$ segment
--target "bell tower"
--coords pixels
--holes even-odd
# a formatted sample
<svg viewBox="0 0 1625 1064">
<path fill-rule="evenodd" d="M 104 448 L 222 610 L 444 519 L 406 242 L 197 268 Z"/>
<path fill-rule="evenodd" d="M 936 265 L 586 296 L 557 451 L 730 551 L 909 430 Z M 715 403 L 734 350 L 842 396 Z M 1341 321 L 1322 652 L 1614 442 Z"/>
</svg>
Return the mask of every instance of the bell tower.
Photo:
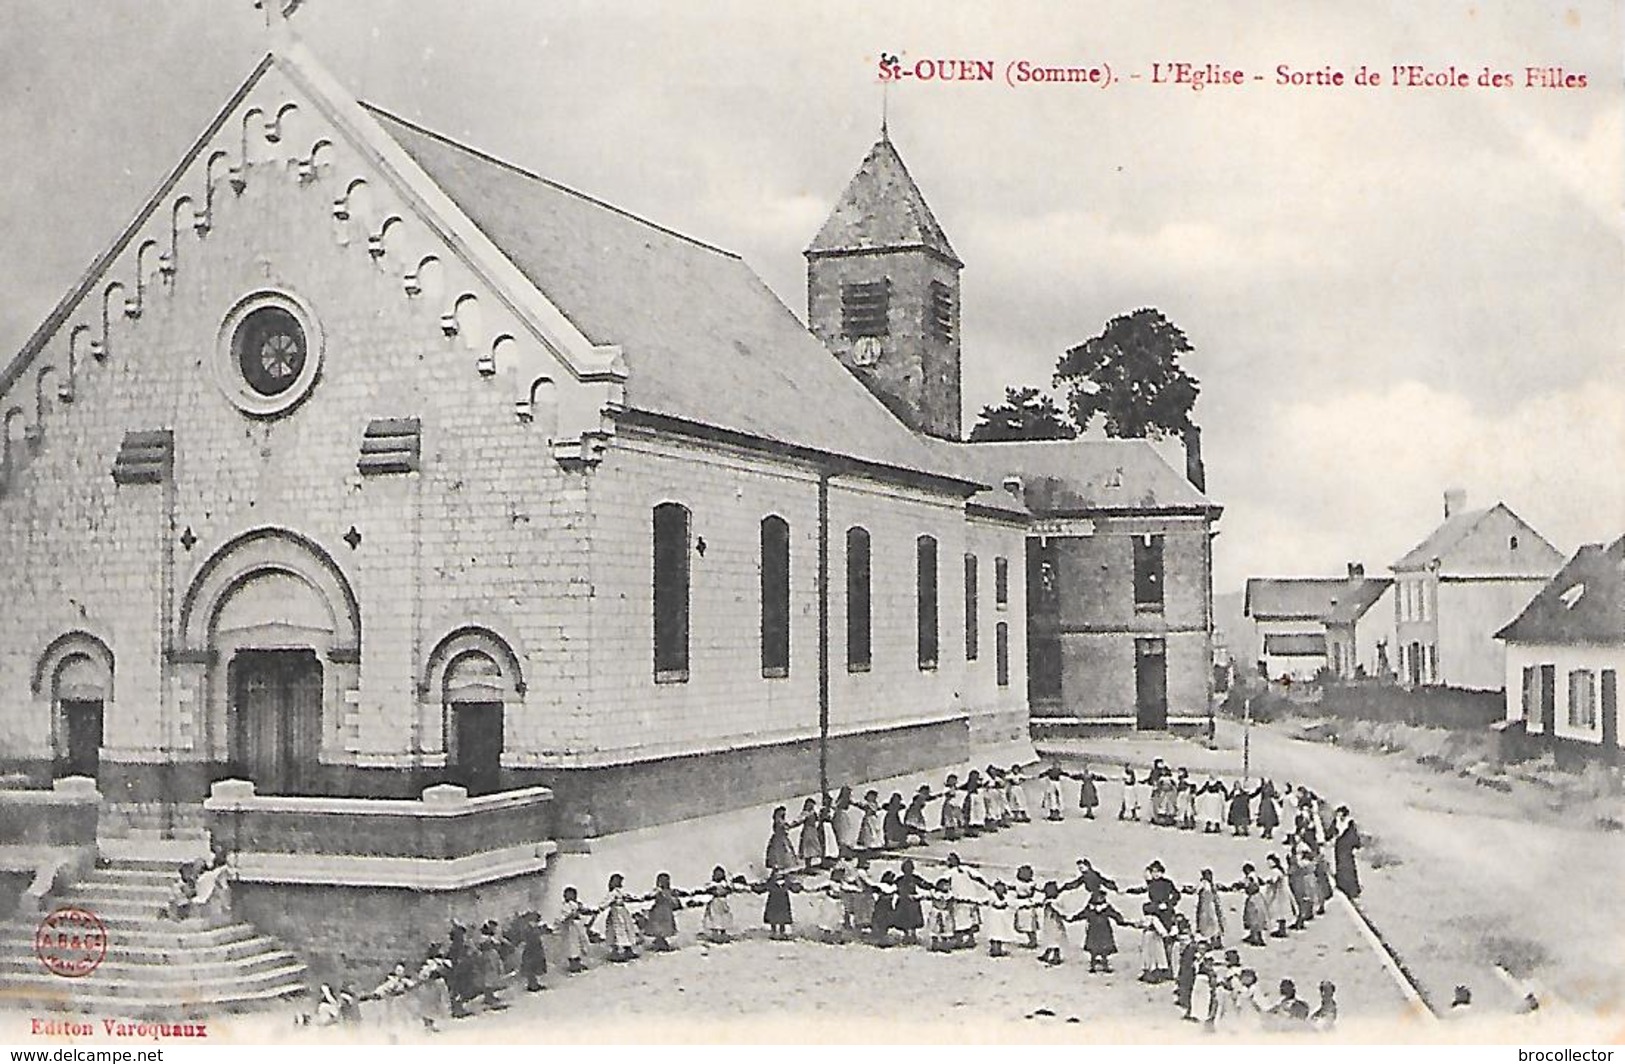
<svg viewBox="0 0 1625 1064">
<path fill-rule="evenodd" d="M 805 253 L 808 265 L 808 326 L 864 385 L 914 431 L 954 441 L 961 438 L 960 324 L 960 272 L 962 265 L 884 129 Z"/>
</svg>

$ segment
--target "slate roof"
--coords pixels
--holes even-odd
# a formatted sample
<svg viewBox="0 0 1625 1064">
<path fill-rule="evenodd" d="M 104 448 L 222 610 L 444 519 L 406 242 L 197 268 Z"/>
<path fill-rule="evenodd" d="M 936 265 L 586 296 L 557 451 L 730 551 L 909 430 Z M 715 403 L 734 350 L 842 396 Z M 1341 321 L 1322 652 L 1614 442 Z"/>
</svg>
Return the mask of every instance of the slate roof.
<svg viewBox="0 0 1625 1064">
<path fill-rule="evenodd" d="M 1496 633 L 1496 638 L 1514 643 L 1612 645 L 1625 644 L 1625 536 L 1608 545 L 1594 544 L 1582 546 L 1512 622 Z"/>
<path fill-rule="evenodd" d="M 1377 601 L 1393 581 L 1380 578 L 1363 578 L 1357 581 L 1344 578 L 1252 578 L 1247 581 L 1244 612 L 1256 620 L 1313 620 L 1331 624 L 1346 624 L 1355 622 Z"/>
<path fill-rule="evenodd" d="M 1348 625 L 1359 621 L 1393 584 L 1393 580 L 1389 578 L 1365 578 L 1355 585 L 1352 592 L 1339 596 L 1327 619 L 1327 623 L 1333 625 Z"/>
<path fill-rule="evenodd" d="M 1448 571 L 1452 551 L 1467 541 L 1487 518 L 1499 513 L 1520 530 L 1519 535 L 1528 537 L 1527 550 L 1521 560 L 1503 558 L 1503 563 L 1512 572 L 1543 576 L 1557 565 L 1562 556 L 1546 539 L 1502 502 L 1487 508 L 1464 511 L 1448 518 L 1415 547 L 1389 567 L 1395 571 L 1414 571 L 1427 568 L 1435 558 L 1442 559 Z M 1550 564 L 1540 569 L 1537 558 L 1543 554 Z"/>
<path fill-rule="evenodd" d="M 809 257 L 842 251 L 920 248 L 934 251 L 958 265 L 962 265 L 890 139 L 884 135 L 874 145 L 836 203 L 835 208 L 805 252 Z"/>
<path fill-rule="evenodd" d="M 1149 511 L 1218 514 L 1219 510 L 1144 439 L 1084 440 L 941 443 L 937 446 L 953 455 L 967 473 L 997 487 L 1009 476 L 1021 477 L 1025 506 L 1036 516 L 1081 516 L 1092 512 Z"/>
<path fill-rule="evenodd" d="M 1465 511 L 1452 515 L 1441 524 L 1420 543 L 1392 565 L 1395 570 L 1424 568 L 1434 557 L 1443 557 L 1448 550 L 1465 538 L 1480 521 L 1492 511 L 1493 507 Z"/>
<path fill-rule="evenodd" d="M 959 479 L 958 469 L 891 414 L 801 323 L 737 255 L 709 246 L 441 136 L 373 106 L 365 105 L 382 127 L 481 230 L 595 344 L 620 344 L 629 368 L 625 402 L 635 410 L 899 468 Z"/>
</svg>

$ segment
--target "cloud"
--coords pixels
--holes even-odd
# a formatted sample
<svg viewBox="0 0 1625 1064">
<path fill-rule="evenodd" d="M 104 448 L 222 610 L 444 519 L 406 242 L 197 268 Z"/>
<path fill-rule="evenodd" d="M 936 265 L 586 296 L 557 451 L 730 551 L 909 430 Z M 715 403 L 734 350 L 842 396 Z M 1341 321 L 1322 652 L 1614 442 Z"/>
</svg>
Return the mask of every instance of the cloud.
<svg viewBox="0 0 1625 1064">
<path fill-rule="evenodd" d="M 1277 403 L 1246 434 L 1211 430 L 1206 441 L 1212 494 L 1227 507 L 1216 557 L 1218 590 L 1236 586 L 1248 576 L 1335 573 L 1345 561 L 1360 560 L 1378 572 L 1423 538 L 1440 521 L 1443 490 L 1462 486 L 1474 507 L 1503 501 L 1564 552 L 1625 534 L 1625 493 L 1617 469 L 1625 450 L 1625 387 L 1611 384 L 1533 394 L 1507 411 L 1491 414 L 1460 397 L 1411 380 L 1383 388 Z"/>
</svg>

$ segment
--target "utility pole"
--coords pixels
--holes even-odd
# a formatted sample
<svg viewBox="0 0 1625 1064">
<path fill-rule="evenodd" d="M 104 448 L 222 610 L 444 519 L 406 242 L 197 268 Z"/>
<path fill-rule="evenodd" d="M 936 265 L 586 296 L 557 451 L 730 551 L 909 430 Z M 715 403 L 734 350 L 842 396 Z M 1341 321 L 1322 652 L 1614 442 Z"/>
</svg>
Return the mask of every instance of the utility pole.
<svg viewBox="0 0 1625 1064">
<path fill-rule="evenodd" d="M 1242 765 L 1243 784 L 1250 778 L 1250 741 L 1251 719 L 1251 696 L 1246 696 L 1244 700 L 1243 760 Z"/>
</svg>

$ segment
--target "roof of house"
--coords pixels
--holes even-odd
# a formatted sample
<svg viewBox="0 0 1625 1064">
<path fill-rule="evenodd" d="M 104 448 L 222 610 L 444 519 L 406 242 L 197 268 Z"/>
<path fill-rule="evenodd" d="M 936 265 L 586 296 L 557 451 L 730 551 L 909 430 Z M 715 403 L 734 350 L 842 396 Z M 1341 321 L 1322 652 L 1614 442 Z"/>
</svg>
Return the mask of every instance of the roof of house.
<svg viewBox="0 0 1625 1064">
<path fill-rule="evenodd" d="M 823 346 L 739 257 L 667 229 L 367 105 L 372 115 L 459 207 L 593 343 L 620 345 L 628 366 L 626 405 L 638 410 L 905 469 L 956 477 L 960 472 L 894 416 Z"/>
<path fill-rule="evenodd" d="M 1495 634 L 1498 639 L 1516 643 L 1616 645 L 1625 643 L 1625 535 L 1610 544 L 1583 545 L 1512 622 Z"/>
<path fill-rule="evenodd" d="M 1000 486 L 1007 477 L 1020 477 L 1025 506 L 1037 516 L 1070 516 L 1094 512 L 1138 510 L 1216 513 L 1220 510 L 1164 459 L 1149 442 L 1141 439 L 1012 441 L 938 444 L 958 459 L 967 476 L 974 474 L 987 483 Z"/>
<path fill-rule="evenodd" d="M 1393 569 L 1408 569 L 1424 567 L 1434 558 L 1443 556 L 1449 549 L 1467 536 L 1493 508 L 1481 508 L 1457 513 L 1447 518 L 1423 540 L 1392 565 Z"/>
<path fill-rule="evenodd" d="M 957 264 L 961 263 L 889 137 L 883 134 L 872 148 L 838 200 L 836 206 L 806 251 L 809 256 L 838 252 L 922 248 L 936 252 Z"/>
<path fill-rule="evenodd" d="M 1344 625 L 1356 623 L 1376 604 L 1393 584 L 1392 578 L 1362 578 L 1359 582 L 1347 581 L 1354 586 L 1351 592 L 1337 597 L 1326 622 L 1332 625 Z"/>
<path fill-rule="evenodd" d="M 1531 556 L 1521 561 L 1508 557 L 1509 572 L 1525 572 L 1532 564 L 1540 575 L 1544 575 L 1557 565 L 1561 556 L 1554 547 L 1503 502 L 1490 507 L 1459 512 L 1448 517 L 1422 541 L 1389 567 L 1395 571 L 1412 571 L 1427 568 L 1436 559 L 1446 561 L 1453 550 L 1462 545 L 1493 515 L 1500 515 L 1530 538 Z M 1550 567 L 1540 570 L 1533 552 L 1548 557 Z"/>
<path fill-rule="evenodd" d="M 1247 581 L 1244 613 L 1256 620 L 1312 620 L 1332 624 L 1346 624 L 1355 622 L 1377 601 L 1393 582 L 1386 578 L 1351 578 L 1252 578 Z"/>
</svg>

